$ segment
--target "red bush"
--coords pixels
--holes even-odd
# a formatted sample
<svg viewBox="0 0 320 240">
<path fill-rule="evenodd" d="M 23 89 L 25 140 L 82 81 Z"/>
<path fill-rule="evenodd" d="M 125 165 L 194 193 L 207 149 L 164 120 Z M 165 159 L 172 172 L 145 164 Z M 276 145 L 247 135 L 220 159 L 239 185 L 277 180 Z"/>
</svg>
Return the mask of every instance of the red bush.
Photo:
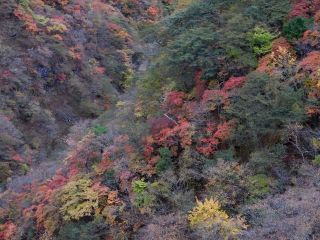
<svg viewBox="0 0 320 240">
<path fill-rule="evenodd" d="M 36 23 L 33 18 L 31 14 L 25 12 L 21 6 L 18 6 L 14 11 L 14 15 L 20 20 L 24 22 L 27 31 L 34 33 L 39 32 L 39 30 Z"/>
<path fill-rule="evenodd" d="M 158 133 L 162 130 L 166 128 L 172 128 L 175 124 L 174 122 L 167 117 L 163 116 L 162 117 L 154 118 L 148 120 L 148 122 L 151 127 L 151 134 L 153 135 Z"/>
<path fill-rule="evenodd" d="M 206 156 L 213 154 L 216 149 L 218 144 L 219 144 L 219 140 L 214 137 L 213 134 L 216 128 L 216 125 L 213 123 L 208 121 L 206 131 L 206 135 L 208 135 L 208 137 L 206 137 L 200 138 L 200 142 L 198 143 L 197 150 L 200 153 Z"/>
<path fill-rule="evenodd" d="M 293 51 L 293 48 L 287 40 L 286 38 L 282 37 L 279 38 L 273 41 L 272 46 L 272 50 L 273 54 L 277 55 L 276 56 L 280 53 L 280 49 L 286 49 L 288 51 Z"/>
<path fill-rule="evenodd" d="M 150 17 L 154 18 L 160 14 L 160 12 L 159 8 L 158 8 L 154 6 L 150 6 L 147 10 L 147 13 Z"/>
<path fill-rule="evenodd" d="M 184 148 L 192 144 L 192 136 L 193 130 L 191 125 L 186 119 L 182 119 L 177 122 L 174 127 L 162 129 L 160 132 L 147 137 L 144 141 L 144 155 L 148 160 L 152 162 L 151 159 L 156 160 L 153 158 L 155 154 L 156 156 L 155 149 L 162 147 L 169 147 L 173 151 L 174 155 L 178 154 L 176 150 L 180 147 L 180 148 Z"/>
<path fill-rule="evenodd" d="M 11 222 L 7 222 L 3 224 L 0 224 L 0 239 L 3 240 L 8 240 L 12 238 L 15 233 L 17 228 L 16 225 Z"/>
<path fill-rule="evenodd" d="M 55 189 L 66 184 L 68 180 L 68 176 L 67 178 L 63 173 L 63 171 L 62 169 L 58 169 L 55 174 L 52 178 L 53 179 L 48 180 L 47 185 L 49 188 L 54 189 Z"/>
<path fill-rule="evenodd" d="M 272 60 L 271 54 L 268 54 L 264 56 L 260 59 L 258 64 L 257 71 L 261 72 L 265 72 L 268 73 L 272 72 L 272 68 L 273 68 L 271 64 L 271 60 Z"/>
<path fill-rule="evenodd" d="M 293 7 L 289 16 L 292 17 L 305 17 L 307 18 L 313 16 L 319 9 L 320 11 L 320 0 L 297 0 L 293 6 Z"/>
<path fill-rule="evenodd" d="M 309 71 L 313 72 L 318 70 L 319 68 L 320 70 L 320 51 L 314 51 L 312 52 L 311 52 L 303 59 L 299 65 L 300 69 L 304 70 L 305 71 Z"/>
<path fill-rule="evenodd" d="M 206 131 L 209 136 L 201 138 L 199 144 L 198 142 L 197 151 L 205 156 L 209 156 L 215 152 L 217 148 L 218 144 L 219 144 L 227 140 L 230 136 L 231 130 L 233 125 L 230 121 L 228 122 L 223 122 L 223 123 L 216 126 L 216 125 L 211 122 L 207 123 L 207 127 Z"/>
<path fill-rule="evenodd" d="M 165 102 L 165 106 L 170 108 L 171 107 L 181 107 L 183 105 L 184 101 L 185 93 L 176 91 L 172 91 L 167 93 Z"/>
<path fill-rule="evenodd" d="M 226 81 L 222 90 L 225 91 L 229 91 L 235 88 L 237 88 L 241 87 L 244 83 L 246 79 L 246 77 L 231 77 L 227 82 Z"/>
<path fill-rule="evenodd" d="M 228 93 L 222 90 L 206 90 L 203 95 L 202 100 L 202 102 L 206 103 L 207 102 L 211 100 L 220 99 L 223 101 L 227 98 L 228 98 Z"/>
<path fill-rule="evenodd" d="M 143 140 L 144 148 L 144 154 L 145 158 L 149 160 L 150 159 L 151 159 L 153 153 L 155 149 L 154 150 L 153 144 L 154 140 L 152 136 L 148 136 Z"/>
<path fill-rule="evenodd" d="M 180 120 L 178 124 L 175 126 L 176 127 L 163 129 L 160 133 L 155 136 L 156 143 L 161 145 L 164 146 L 172 146 L 180 143 L 182 146 L 186 146 L 191 144 L 192 142 L 190 134 L 191 128 L 191 127 L 190 123 L 186 120 Z"/>
<path fill-rule="evenodd" d="M 111 168 L 112 164 L 112 162 L 109 157 L 109 155 L 106 151 L 106 153 L 104 153 L 101 161 L 97 164 L 96 168 L 96 172 L 101 174 L 105 172 L 107 170 Z"/>
<path fill-rule="evenodd" d="M 303 36 L 302 41 L 304 44 L 307 44 L 313 47 L 319 46 L 320 44 L 320 32 L 317 30 L 308 30 L 306 31 L 305 31 Z"/>
<path fill-rule="evenodd" d="M 12 156 L 12 160 L 19 162 L 24 162 L 23 158 L 18 154 L 17 153 Z"/>
<path fill-rule="evenodd" d="M 217 139 L 222 142 L 226 140 L 230 137 L 231 130 L 233 126 L 232 122 L 230 121 L 228 122 L 223 122 L 223 123 L 218 125 L 217 128 L 217 129 L 213 136 Z"/>
</svg>

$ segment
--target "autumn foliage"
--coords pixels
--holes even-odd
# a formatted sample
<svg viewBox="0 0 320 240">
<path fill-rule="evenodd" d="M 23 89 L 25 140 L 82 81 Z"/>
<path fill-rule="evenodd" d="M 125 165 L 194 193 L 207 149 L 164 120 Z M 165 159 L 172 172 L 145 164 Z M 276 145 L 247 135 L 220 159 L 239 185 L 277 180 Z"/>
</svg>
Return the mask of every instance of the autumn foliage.
<svg viewBox="0 0 320 240">
<path fill-rule="evenodd" d="M 296 17 L 298 16 L 303 17 L 307 17 L 307 18 L 313 15 L 319 10 L 320 10 L 320 1 L 318 0 L 297 0 L 294 4 L 290 14 L 290 17 Z"/>
<path fill-rule="evenodd" d="M 225 91 L 229 91 L 235 88 L 241 87 L 243 85 L 245 81 L 245 77 L 231 77 L 224 85 L 223 90 Z"/>
<path fill-rule="evenodd" d="M 8 44 L 0 38 L 0 49 L 8 59 L 0 60 L 6 64 L 0 68 L 1 105 L 7 107 L 0 112 L 0 171 L 5 177 L 1 178 L 0 239 L 10 240 L 20 237 L 34 239 L 144 239 L 148 238 L 179 239 L 235 239 L 248 228 L 245 219 L 237 215 L 241 211 L 251 216 L 247 220 L 250 224 L 260 217 L 245 211 L 246 207 L 272 193 L 283 192 L 299 173 L 299 167 L 319 154 L 319 149 L 310 145 L 310 138 L 318 138 L 320 87 L 320 36 L 319 32 L 320 12 L 320 0 L 299 0 L 294 2 L 289 14 L 290 0 L 222 1 L 162 1 L 120 0 L 111 1 L 25 0 L 12 5 L 14 23 L 19 23 L 19 34 L 6 32 L 16 45 Z M 297 19 L 310 23 L 292 34 L 290 23 Z M 293 126 L 298 126 L 293 133 L 288 130 Z M 287 35 L 283 30 L 286 25 L 289 29 Z"/>
<path fill-rule="evenodd" d="M 231 133 L 232 127 L 233 126 L 232 122 L 225 122 L 216 126 L 212 123 L 208 123 L 207 126 L 206 133 L 207 137 L 204 137 L 200 139 L 200 143 L 197 149 L 199 152 L 207 156 L 209 156 L 214 153 L 217 148 L 218 148 L 218 144 L 225 142 L 229 137 Z"/>
<path fill-rule="evenodd" d="M 205 199 L 203 203 L 197 200 L 196 205 L 190 212 L 188 216 L 188 220 L 190 221 L 190 225 L 195 228 L 201 228 L 205 229 L 209 231 L 216 228 L 219 235 L 226 239 L 235 237 L 240 234 L 241 231 L 247 228 L 246 223 L 245 225 L 244 220 L 240 217 L 232 219 L 227 214 L 227 213 L 220 209 L 221 207 L 219 202 L 212 199 Z"/>
<path fill-rule="evenodd" d="M 172 92 L 167 93 L 165 104 L 166 106 L 171 107 L 181 107 L 183 105 L 184 101 L 185 93 L 176 91 L 172 91 Z"/>
<path fill-rule="evenodd" d="M 3 224 L 0 224 L 0 239 L 4 239 L 2 240 L 9 239 L 7 240 L 12 239 L 13 239 L 13 237 L 16 231 L 17 227 L 11 222 L 7 222 Z"/>
<path fill-rule="evenodd" d="M 308 54 L 299 65 L 299 67 L 305 71 L 308 71 L 313 72 L 319 70 L 320 58 L 320 51 L 313 51 Z"/>
<path fill-rule="evenodd" d="M 16 10 L 15 8 L 14 14 L 18 19 L 24 22 L 27 31 L 28 31 L 32 33 L 36 33 L 40 31 L 37 25 L 37 24 L 33 18 L 33 17 L 30 13 L 26 13 L 24 9 L 23 8 L 19 6 Z"/>
</svg>

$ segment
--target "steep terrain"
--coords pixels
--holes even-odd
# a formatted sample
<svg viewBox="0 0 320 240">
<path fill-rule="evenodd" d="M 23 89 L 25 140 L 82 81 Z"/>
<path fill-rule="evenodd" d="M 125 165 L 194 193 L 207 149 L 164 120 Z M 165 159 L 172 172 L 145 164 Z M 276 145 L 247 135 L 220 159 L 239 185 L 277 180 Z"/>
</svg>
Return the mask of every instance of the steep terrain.
<svg viewBox="0 0 320 240">
<path fill-rule="evenodd" d="M 13 1 L 4 1 L 1 5 L 1 69 L 0 73 L 1 85 L 1 130 L 2 134 L 1 143 L 1 167 L 4 173 L 1 181 L 5 182 L 5 178 L 18 171 L 22 172 L 35 163 L 47 162 L 59 158 L 59 152 L 65 148 L 64 138 L 67 134 L 69 127 L 82 119 L 95 118 L 114 103 L 125 87 L 132 80 L 134 64 L 132 60 L 135 53 L 134 44 L 137 39 L 128 18 L 122 14 L 123 5 L 116 6 L 99 2 L 81 2 L 77 3 L 59 2 L 42 2 L 22 1 L 18 4 Z M 148 8 L 149 4 L 135 3 L 139 6 L 132 12 L 125 13 L 129 16 L 137 11 Z M 140 21 L 148 20 L 148 15 L 142 13 L 138 15 Z"/>
</svg>

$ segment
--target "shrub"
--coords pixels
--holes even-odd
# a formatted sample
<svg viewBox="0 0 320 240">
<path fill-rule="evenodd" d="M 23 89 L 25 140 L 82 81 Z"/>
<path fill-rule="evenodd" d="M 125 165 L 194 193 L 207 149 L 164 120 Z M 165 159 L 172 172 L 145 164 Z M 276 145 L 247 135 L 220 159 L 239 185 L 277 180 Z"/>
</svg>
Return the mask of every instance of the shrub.
<svg viewBox="0 0 320 240">
<path fill-rule="evenodd" d="M 183 190 L 172 192 L 172 196 L 170 199 L 170 200 L 175 207 L 176 208 L 181 211 L 185 213 L 189 211 L 193 208 L 194 204 L 193 200 L 195 195 L 194 190 L 192 189 L 188 191 L 183 191 Z"/>
<path fill-rule="evenodd" d="M 99 240 L 106 235 L 108 229 L 106 224 L 104 220 L 100 217 L 99 217 L 90 222 L 81 221 L 75 222 L 70 222 L 66 224 L 61 227 L 58 233 L 57 239 L 60 240 L 66 240 L 64 239 L 73 240 Z"/>
<path fill-rule="evenodd" d="M 320 164 L 320 155 L 316 155 L 314 160 L 312 162 L 313 164 L 319 166 Z"/>
<path fill-rule="evenodd" d="M 229 162 L 234 160 L 234 149 L 232 148 L 228 148 L 230 149 L 223 150 L 219 150 L 214 153 L 214 158 L 218 160 L 221 159 L 225 160 L 225 161 Z"/>
<path fill-rule="evenodd" d="M 272 48 L 272 42 L 275 37 L 275 36 L 265 29 L 264 29 L 260 27 L 256 27 L 254 30 L 254 31 L 249 34 L 249 41 L 253 50 L 256 55 L 260 56 L 270 52 Z"/>
<path fill-rule="evenodd" d="M 170 189 L 171 189 L 172 185 L 169 183 L 165 181 L 155 181 L 157 182 L 153 182 L 150 186 L 150 191 L 154 193 L 155 193 L 155 195 L 163 197 L 170 197 L 168 196 L 172 193 Z"/>
<path fill-rule="evenodd" d="M 107 128 L 101 125 L 98 124 L 96 125 L 92 128 L 93 133 L 97 136 L 101 135 L 107 132 Z"/>
<path fill-rule="evenodd" d="M 143 180 L 145 179 L 140 179 L 142 180 L 138 180 L 134 181 L 132 185 L 133 191 L 135 193 L 134 206 L 138 207 L 139 208 L 146 208 L 146 209 L 150 208 L 153 204 L 155 200 L 155 196 L 151 193 L 149 192 L 147 188 L 148 184 Z"/>
<path fill-rule="evenodd" d="M 161 172 L 166 170 L 170 168 L 172 165 L 171 157 L 172 157 L 171 151 L 167 148 L 160 148 L 159 151 L 161 157 L 159 161 L 157 162 L 156 167 L 157 172 Z"/>
<path fill-rule="evenodd" d="M 136 195 L 134 202 L 134 206 L 138 207 L 139 208 L 145 208 L 146 210 L 150 210 L 150 208 L 153 204 L 155 201 L 155 196 L 151 194 L 148 192 L 144 192 L 141 194 Z"/>
<path fill-rule="evenodd" d="M 30 167 L 26 164 L 24 163 L 20 165 L 20 167 L 21 173 L 25 175 L 30 169 Z"/>
<path fill-rule="evenodd" d="M 237 218 L 230 218 L 227 213 L 222 210 L 219 202 L 212 199 L 205 199 L 205 201 L 201 202 L 197 200 L 196 205 L 193 209 L 189 212 L 188 219 L 192 228 L 197 228 L 204 229 L 210 231 L 214 229 L 219 233 L 219 235 L 225 239 L 229 239 L 238 235 L 239 235 L 242 230 L 247 228 L 246 224 L 244 223 L 244 219 L 238 216 Z"/>
<path fill-rule="evenodd" d="M 55 198 L 60 206 L 59 210 L 65 220 L 78 220 L 85 216 L 89 216 L 93 215 L 95 210 L 98 206 L 99 193 L 95 191 L 91 188 L 92 182 L 88 179 L 81 179 L 72 181 L 67 184 L 60 190 L 56 193 Z"/>
<path fill-rule="evenodd" d="M 0 224 L 0 239 L 15 239 L 15 235 L 17 230 L 17 226 L 11 222 L 7 222 L 3 224 Z"/>
<path fill-rule="evenodd" d="M 313 51 L 309 53 L 308 53 L 300 63 L 298 67 L 305 71 L 315 72 L 316 74 L 317 75 L 317 71 L 319 71 L 320 57 L 320 51 Z M 319 76 L 315 76 L 317 77 Z"/>
<path fill-rule="evenodd" d="M 84 117 L 88 117 L 88 118 L 92 117 L 96 117 L 100 115 L 102 112 L 98 105 L 91 101 L 87 100 L 84 100 L 80 102 L 79 108 L 80 112 Z"/>
<path fill-rule="evenodd" d="M 248 178 L 249 186 L 249 200 L 254 200 L 254 199 L 263 197 L 267 195 L 271 191 L 270 186 L 270 180 L 266 175 L 262 174 L 258 174 L 258 175 L 251 176 Z"/>
<path fill-rule="evenodd" d="M 103 183 L 109 187 L 114 188 L 116 188 L 117 184 L 117 182 L 115 178 L 115 174 L 114 170 L 109 170 L 107 171 L 106 171 L 104 175 L 104 179 Z"/>
<path fill-rule="evenodd" d="M 47 29 L 50 33 L 52 32 L 56 32 L 63 33 L 67 31 L 68 30 L 66 26 L 65 25 L 61 23 L 56 23 L 58 24 L 53 24 L 52 26 L 48 26 Z"/>
<path fill-rule="evenodd" d="M 6 182 L 7 178 L 9 178 L 12 174 L 12 169 L 11 171 L 10 167 L 8 163 L 2 163 L 1 161 L 0 166 L 0 185 L 4 184 Z"/>
<path fill-rule="evenodd" d="M 241 204 L 243 204 L 247 196 L 246 181 L 245 169 L 237 163 L 232 163 L 219 160 L 216 166 L 209 168 L 206 172 L 206 174 L 208 181 L 206 188 L 210 196 L 214 196 L 221 204 L 226 210 L 233 211 Z"/>
<path fill-rule="evenodd" d="M 145 226 L 138 230 L 137 234 L 135 239 L 140 240 L 150 239 L 155 240 L 160 240 L 164 239 L 167 240 L 189 239 L 186 234 L 187 232 L 187 221 L 182 215 L 178 214 L 172 214 L 166 215 L 162 214 L 161 216 L 153 217 Z"/>
<path fill-rule="evenodd" d="M 174 6 L 174 10 L 176 11 L 180 11 L 188 7 L 192 4 L 194 4 L 194 1 L 190 0 L 180 0 L 182 1 L 177 1 Z"/>
<path fill-rule="evenodd" d="M 144 180 L 145 179 L 140 179 L 142 180 L 137 180 L 133 182 L 132 186 L 134 194 L 135 193 L 140 193 L 144 192 L 145 188 L 146 190 L 147 184 Z"/>
<path fill-rule="evenodd" d="M 280 144 L 276 144 L 276 145 L 271 146 L 264 149 L 258 150 L 252 153 L 249 160 L 248 167 L 249 167 L 257 174 L 265 174 L 269 173 L 272 169 L 281 168 L 283 164 L 282 159 L 283 158 L 285 157 L 286 153 L 286 148 L 284 145 Z"/>
<path fill-rule="evenodd" d="M 283 33 L 286 37 L 287 39 L 292 40 L 302 37 L 303 33 L 307 30 L 309 25 L 312 23 L 312 19 L 302 18 L 303 17 L 298 17 L 293 19 L 292 19 L 286 23 L 285 24 L 283 28 Z"/>
</svg>

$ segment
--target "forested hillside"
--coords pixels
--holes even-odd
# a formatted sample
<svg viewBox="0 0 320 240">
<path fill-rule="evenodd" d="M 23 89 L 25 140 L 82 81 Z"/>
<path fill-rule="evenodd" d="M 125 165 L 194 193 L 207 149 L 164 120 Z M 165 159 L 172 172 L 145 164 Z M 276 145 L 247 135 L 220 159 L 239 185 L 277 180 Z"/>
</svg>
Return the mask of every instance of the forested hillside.
<svg viewBox="0 0 320 240">
<path fill-rule="evenodd" d="M 1 0 L 0 6 L 0 240 L 108 240 L 134 239 L 143 240 L 226 239 L 261 240 L 265 239 L 298 240 L 320 239 L 320 125 L 320 0 L 314 0 L 43 0 Z"/>
</svg>

